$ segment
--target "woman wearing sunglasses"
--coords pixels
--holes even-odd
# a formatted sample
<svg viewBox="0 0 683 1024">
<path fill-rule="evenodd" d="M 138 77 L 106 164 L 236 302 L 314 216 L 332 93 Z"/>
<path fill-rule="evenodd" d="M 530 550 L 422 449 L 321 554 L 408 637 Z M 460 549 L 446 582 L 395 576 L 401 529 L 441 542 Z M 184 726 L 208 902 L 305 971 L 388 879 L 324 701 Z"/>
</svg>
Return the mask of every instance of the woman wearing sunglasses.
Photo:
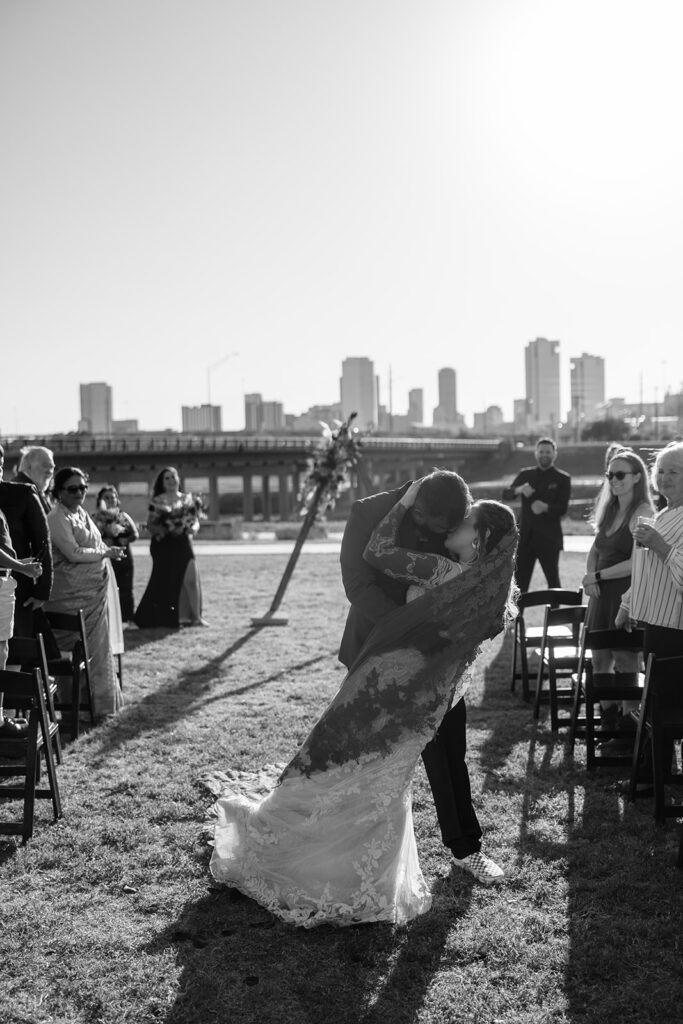
<svg viewBox="0 0 683 1024">
<path fill-rule="evenodd" d="M 596 536 L 587 558 L 587 569 L 582 585 L 590 599 L 586 622 L 589 629 L 614 629 L 622 597 L 631 583 L 633 536 L 639 516 L 651 517 L 654 511 L 649 493 L 647 469 L 639 456 L 629 449 L 615 450 L 606 466 L 605 480 L 596 501 L 594 516 Z M 638 655 L 627 651 L 596 651 L 592 655 L 594 677 L 599 685 L 634 685 L 638 664 Z M 602 702 L 601 715 L 603 727 L 611 729 L 630 726 L 630 719 L 616 702 Z"/>
<path fill-rule="evenodd" d="M 86 475 L 78 467 L 65 467 L 54 474 L 53 495 L 56 502 L 47 517 L 51 535 L 54 563 L 54 580 L 50 599 L 45 606 L 46 610 L 72 614 L 80 608 L 84 613 L 91 665 L 91 688 L 95 719 L 99 720 L 118 711 L 124 702 L 115 671 L 109 631 L 108 598 L 110 560 L 121 558 L 121 549 L 105 544 L 97 527 L 82 505 L 88 488 Z M 56 632 L 59 646 L 68 651 L 75 641 L 75 635 Z"/>
</svg>

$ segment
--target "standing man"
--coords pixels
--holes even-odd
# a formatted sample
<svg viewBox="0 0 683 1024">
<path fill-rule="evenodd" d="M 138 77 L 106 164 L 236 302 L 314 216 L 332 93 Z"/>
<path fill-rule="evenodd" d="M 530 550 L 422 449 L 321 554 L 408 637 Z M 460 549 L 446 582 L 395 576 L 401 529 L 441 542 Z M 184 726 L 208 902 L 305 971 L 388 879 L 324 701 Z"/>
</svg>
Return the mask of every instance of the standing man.
<svg viewBox="0 0 683 1024">
<path fill-rule="evenodd" d="M 569 474 L 556 468 L 554 464 L 557 454 L 557 444 L 550 438 L 544 437 L 537 442 L 535 449 L 536 467 L 523 468 L 517 475 L 510 486 L 503 491 L 503 499 L 509 501 L 521 497 L 520 535 L 515 572 L 517 584 L 523 593 L 528 590 L 535 564 L 538 559 L 550 589 L 561 587 L 559 573 L 559 558 L 563 545 L 561 519 L 567 512 L 571 487 L 571 478 Z"/>
<path fill-rule="evenodd" d="M 0 509 L 6 518 L 17 559 L 39 559 L 43 573 L 33 579 L 23 574 L 15 574 L 16 584 L 14 622 L 15 636 L 34 636 L 33 612 L 42 607 L 50 596 L 53 575 L 50 537 L 46 514 L 51 505 L 43 493 L 55 469 L 51 451 L 45 448 L 23 449 L 20 467 L 24 464 L 27 452 L 38 452 L 27 464 L 32 476 L 20 471 L 12 482 L 0 482 Z M 0 451 L 0 461 L 4 461 L 4 452 Z"/>
<path fill-rule="evenodd" d="M 482 833 L 472 802 L 469 776 L 466 761 L 466 709 L 464 699 L 460 699 L 444 717 L 435 736 L 424 749 L 422 757 L 431 788 L 444 844 L 453 854 L 456 865 L 487 885 L 500 883 L 505 876 L 501 868 L 481 852 Z M 354 502 L 343 536 L 340 559 L 343 584 L 350 606 L 338 658 L 347 668 L 351 666 L 376 623 L 385 615 L 405 604 L 408 585 L 373 568 L 362 555 L 375 528 L 409 488 L 410 482 L 398 489 L 374 495 Z M 455 472 L 435 471 L 423 480 L 414 505 L 405 515 L 399 529 L 399 542 L 402 547 L 425 553 L 445 554 L 444 541 L 447 533 L 461 525 L 471 507 L 472 497 L 464 480 Z"/>
<path fill-rule="evenodd" d="M 55 469 L 53 454 L 50 449 L 40 446 L 28 446 L 21 449 L 21 457 L 17 471 L 13 482 L 34 485 L 44 511 L 47 516 L 52 506 L 47 494 L 47 488 Z"/>
</svg>

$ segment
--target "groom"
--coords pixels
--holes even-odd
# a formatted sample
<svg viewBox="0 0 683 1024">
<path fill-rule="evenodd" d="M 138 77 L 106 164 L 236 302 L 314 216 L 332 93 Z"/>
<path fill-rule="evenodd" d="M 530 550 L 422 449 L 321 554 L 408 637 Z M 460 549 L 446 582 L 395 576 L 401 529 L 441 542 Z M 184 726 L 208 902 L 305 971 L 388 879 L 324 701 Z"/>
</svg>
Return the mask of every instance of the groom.
<svg viewBox="0 0 683 1024">
<path fill-rule="evenodd" d="M 466 703 L 461 699 L 445 716 L 433 740 L 428 743 L 421 755 L 431 787 L 444 845 L 453 853 L 456 865 L 487 885 L 502 882 L 503 871 L 481 852 L 481 830 L 472 803 L 469 776 L 465 761 L 466 743 Z M 408 585 L 373 569 L 363 558 L 363 552 L 374 529 L 409 488 L 409 482 L 396 490 L 380 493 L 354 502 L 343 536 L 340 559 L 343 585 L 351 605 L 340 647 L 339 660 L 349 669 L 377 621 L 397 607 L 405 604 Z M 443 544 L 446 534 L 460 526 L 470 510 L 472 499 L 467 485 L 457 473 L 439 469 L 424 478 L 413 507 L 406 512 L 399 530 L 399 545 L 408 549 L 433 554 L 447 554 Z"/>
</svg>

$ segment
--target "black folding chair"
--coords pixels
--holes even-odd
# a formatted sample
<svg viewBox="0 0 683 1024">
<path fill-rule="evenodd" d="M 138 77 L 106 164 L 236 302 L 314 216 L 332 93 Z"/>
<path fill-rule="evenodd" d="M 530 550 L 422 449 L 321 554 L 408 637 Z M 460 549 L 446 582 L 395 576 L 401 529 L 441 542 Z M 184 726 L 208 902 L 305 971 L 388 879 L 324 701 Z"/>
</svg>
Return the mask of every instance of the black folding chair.
<svg viewBox="0 0 683 1024">
<path fill-rule="evenodd" d="M 23 671 L 39 670 L 43 684 L 48 718 L 51 724 L 55 726 L 52 737 L 56 762 L 62 764 L 62 752 L 59 725 L 54 699 L 57 688 L 54 678 L 49 673 L 45 648 L 42 634 L 38 633 L 35 637 L 11 637 L 8 643 L 8 651 L 7 666 L 16 665 Z"/>
<path fill-rule="evenodd" d="M 571 714 L 559 717 L 559 706 L 574 703 L 575 678 L 578 666 L 580 632 L 587 609 L 586 605 L 571 607 L 545 608 L 544 623 L 540 646 L 537 650 L 539 661 L 533 713 L 535 719 L 539 717 L 541 703 L 549 703 L 551 728 L 554 733 L 560 728 L 571 725 Z M 565 627 L 559 636 L 556 632 L 557 627 Z M 544 680 L 547 676 L 547 685 L 544 689 Z"/>
<path fill-rule="evenodd" d="M 51 675 L 58 679 L 67 677 L 70 681 L 70 700 L 62 701 L 58 697 L 55 703 L 56 709 L 69 714 L 71 739 L 77 739 L 80 733 L 80 715 L 83 710 L 88 713 L 91 724 L 95 724 L 91 689 L 89 652 L 83 611 L 79 609 L 73 613 L 43 611 L 45 621 L 49 630 L 75 634 L 76 640 L 71 651 L 67 653 L 59 652 L 59 657 L 53 657 L 48 650 L 48 668 Z M 51 632 L 52 645 L 59 642 Z"/>
<path fill-rule="evenodd" d="M 578 591 L 556 588 L 525 592 L 518 598 L 518 612 L 514 624 L 512 662 L 511 689 L 514 693 L 517 680 L 521 680 L 523 700 L 530 702 L 528 649 L 538 647 L 543 635 L 543 625 L 531 626 L 527 624 L 525 614 L 531 608 L 545 606 L 555 607 L 581 605 L 583 598 L 583 591 L 580 587 Z M 555 630 L 556 635 L 570 636 L 569 626 L 558 626 Z"/>
<path fill-rule="evenodd" d="M 665 804 L 665 785 L 670 784 L 683 785 L 683 773 L 672 770 L 674 741 L 683 739 L 683 657 L 659 658 L 650 653 L 647 663 L 643 696 L 639 716 L 632 762 L 629 792 L 630 799 L 635 800 L 638 795 L 638 783 L 642 781 L 640 768 L 645 767 L 644 756 L 647 738 L 650 742 L 652 779 L 655 800 L 654 813 L 657 821 L 664 822 L 666 818 L 683 816 L 683 803 Z"/>
</svg>

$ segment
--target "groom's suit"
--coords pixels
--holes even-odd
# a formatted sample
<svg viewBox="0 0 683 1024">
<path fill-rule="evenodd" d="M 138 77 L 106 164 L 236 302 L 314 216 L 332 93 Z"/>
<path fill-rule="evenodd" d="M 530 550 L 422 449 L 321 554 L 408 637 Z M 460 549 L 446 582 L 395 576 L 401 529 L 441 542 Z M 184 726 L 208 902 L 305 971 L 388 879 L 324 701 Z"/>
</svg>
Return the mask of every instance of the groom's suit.
<svg viewBox="0 0 683 1024">
<path fill-rule="evenodd" d="M 363 552 L 374 529 L 408 489 L 409 483 L 398 489 L 374 495 L 354 502 L 343 536 L 340 559 L 343 585 L 351 605 L 340 647 L 339 659 L 347 668 L 352 664 L 376 622 L 385 615 L 405 603 L 408 584 L 391 578 L 371 567 L 363 558 Z M 466 743 L 466 707 L 462 698 L 445 716 L 434 739 L 425 747 L 422 756 L 431 787 L 444 844 L 460 859 L 480 850 L 482 832 L 472 805 L 469 775 L 465 761 Z M 418 527 L 408 511 L 401 522 L 398 539 L 401 547 L 434 554 L 445 554 L 443 538 Z"/>
</svg>

